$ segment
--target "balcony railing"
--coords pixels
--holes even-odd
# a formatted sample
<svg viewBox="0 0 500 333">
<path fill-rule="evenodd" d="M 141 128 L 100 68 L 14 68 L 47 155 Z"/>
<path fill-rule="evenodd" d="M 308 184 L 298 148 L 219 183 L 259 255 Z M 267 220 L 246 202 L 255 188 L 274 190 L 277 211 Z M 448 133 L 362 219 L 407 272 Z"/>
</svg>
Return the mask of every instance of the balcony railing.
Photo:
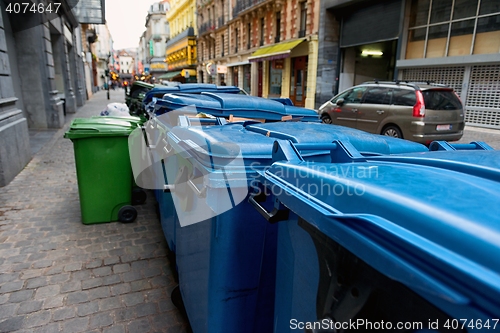
<svg viewBox="0 0 500 333">
<path fill-rule="evenodd" d="M 233 8 L 233 17 L 237 16 L 242 12 L 253 7 L 266 1 L 268 0 L 238 0 Z"/>
<path fill-rule="evenodd" d="M 304 30 L 299 30 L 298 35 L 299 38 L 305 37 L 306 33 L 306 31 Z"/>
<path fill-rule="evenodd" d="M 215 30 L 215 26 L 213 22 L 204 22 L 206 23 L 202 23 L 199 27 L 199 33 L 200 35 L 205 33 L 208 32 Z"/>
<path fill-rule="evenodd" d="M 276 36 L 274 40 L 275 43 L 279 43 L 280 41 L 280 36 Z"/>
<path fill-rule="evenodd" d="M 263 46 L 264 45 L 264 41 L 263 37 L 260 41 L 260 46 Z"/>
<path fill-rule="evenodd" d="M 247 43 L 247 50 L 251 48 L 251 43 Z"/>
</svg>

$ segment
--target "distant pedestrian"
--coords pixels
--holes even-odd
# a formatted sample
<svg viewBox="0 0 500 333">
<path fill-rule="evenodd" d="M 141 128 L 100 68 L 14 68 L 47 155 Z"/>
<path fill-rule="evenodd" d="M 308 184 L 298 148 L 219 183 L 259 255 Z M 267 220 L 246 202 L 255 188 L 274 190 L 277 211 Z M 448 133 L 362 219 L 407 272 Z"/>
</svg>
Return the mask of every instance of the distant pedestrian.
<svg viewBox="0 0 500 333">
<path fill-rule="evenodd" d="M 226 84 L 223 80 L 221 83 L 221 86 L 226 86 Z"/>
</svg>

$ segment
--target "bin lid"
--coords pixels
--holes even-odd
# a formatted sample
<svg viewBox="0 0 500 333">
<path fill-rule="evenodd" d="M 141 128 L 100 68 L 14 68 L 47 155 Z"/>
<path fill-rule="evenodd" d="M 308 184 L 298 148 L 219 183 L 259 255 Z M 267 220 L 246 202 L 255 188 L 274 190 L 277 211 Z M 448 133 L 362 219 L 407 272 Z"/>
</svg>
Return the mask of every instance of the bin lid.
<svg viewBox="0 0 500 333">
<path fill-rule="evenodd" d="M 430 297 L 482 307 L 485 312 L 498 313 L 500 309 L 500 254 L 500 151 L 448 151 L 389 156 L 368 158 L 364 161 L 349 163 L 303 163 L 277 162 L 263 174 L 277 188 L 286 189 L 286 194 L 279 191 L 274 192 L 284 204 L 317 228 L 384 274 Z M 304 195 L 303 189 L 312 189 L 320 192 Z M 439 285 L 450 289 L 438 289 Z"/>
<path fill-rule="evenodd" d="M 140 117 L 136 116 L 128 115 L 130 116 L 94 116 L 91 118 L 102 119 L 109 119 L 122 121 L 126 121 L 137 125 L 142 123 L 146 119 L 141 119 Z"/>
<path fill-rule="evenodd" d="M 194 95 L 174 93 L 164 95 L 163 99 L 157 101 L 155 107 L 155 112 L 159 114 L 184 108 L 182 112 L 204 113 L 227 118 L 231 116 L 255 119 L 261 119 L 269 121 L 281 121 L 284 116 L 291 116 L 302 121 L 320 122 L 318 115 L 315 110 L 286 105 L 278 101 L 268 99 L 259 97 L 235 94 L 204 92 L 199 95 Z"/>
<path fill-rule="evenodd" d="M 177 86 L 166 86 L 156 87 L 147 92 L 143 101 L 144 104 L 148 104 L 152 99 L 154 97 L 160 98 L 164 95 L 170 93 L 179 93 L 196 94 L 200 94 L 203 92 L 221 92 L 233 94 L 239 94 L 240 92 L 239 88 L 235 86 L 218 86 L 214 84 L 200 83 L 187 83 L 185 84 L 181 84 Z"/>
<path fill-rule="evenodd" d="M 275 122 L 276 123 L 254 124 L 246 126 L 247 130 L 265 135 L 277 139 L 289 140 L 295 143 L 330 143 L 336 140 L 344 142 L 350 142 L 360 153 L 394 154 L 416 152 L 424 152 L 429 151 L 427 147 L 421 144 L 409 141 L 386 136 L 372 134 L 356 129 L 334 125 L 318 123 L 284 122 L 285 123 Z"/>
<path fill-rule="evenodd" d="M 70 139 L 79 139 L 91 137 L 108 136 L 128 136 L 133 130 L 137 128 L 137 124 L 122 120 L 112 119 L 105 117 L 97 117 L 95 118 L 77 118 L 73 120 L 68 131 L 65 133 L 64 137 Z"/>
<path fill-rule="evenodd" d="M 319 123 L 301 122 L 274 122 L 276 123 L 257 124 L 231 123 L 220 126 L 196 126 L 186 127 L 178 126 L 171 129 L 173 135 L 184 141 L 188 140 L 201 149 L 191 151 L 201 163 L 207 166 L 220 166 L 227 165 L 227 161 L 239 156 L 244 159 L 244 164 L 255 168 L 267 166 L 272 163 L 272 150 L 275 140 L 289 140 L 295 143 L 330 143 L 336 140 L 344 142 L 349 142 L 362 153 L 375 154 L 390 154 L 428 151 L 427 147 L 421 144 L 405 140 L 372 134 L 362 131 L 345 127 Z M 309 160 L 319 160 L 330 159 L 330 152 L 325 150 L 304 151 L 303 156 Z"/>
</svg>

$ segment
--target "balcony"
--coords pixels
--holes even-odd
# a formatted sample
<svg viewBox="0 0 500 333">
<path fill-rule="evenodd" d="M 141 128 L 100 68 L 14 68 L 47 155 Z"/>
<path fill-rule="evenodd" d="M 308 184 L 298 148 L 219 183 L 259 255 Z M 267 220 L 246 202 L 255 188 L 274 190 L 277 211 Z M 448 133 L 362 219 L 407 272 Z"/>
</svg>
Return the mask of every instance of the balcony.
<svg viewBox="0 0 500 333">
<path fill-rule="evenodd" d="M 212 23 L 214 22 L 205 22 L 200 25 L 198 31 L 199 31 L 199 35 L 215 30 L 215 25 Z"/>
<path fill-rule="evenodd" d="M 163 39 L 162 35 L 158 34 L 153 34 L 151 37 L 152 40 L 157 41 L 162 41 Z"/>
<path fill-rule="evenodd" d="M 225 20 L 223 16 L 221 17 L 219 17 L 218 20 L 218 27 L 216 28 L 220 28 L 224 26 L 225 22 Z"/>
<path fill-rule="evenodd" d="M 257 5 L 265 2 L 269 0 L 239 0 L 233 8 L 233 17 L 237 16 L 241 13 Z"/>
</svg>

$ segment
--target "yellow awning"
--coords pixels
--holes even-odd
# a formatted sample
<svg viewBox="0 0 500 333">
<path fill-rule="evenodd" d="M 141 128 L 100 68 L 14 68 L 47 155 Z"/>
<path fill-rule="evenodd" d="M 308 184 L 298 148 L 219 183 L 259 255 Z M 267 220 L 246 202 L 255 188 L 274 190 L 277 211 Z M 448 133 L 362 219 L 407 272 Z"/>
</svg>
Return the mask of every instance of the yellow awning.
<svg viewBox="0 0 500 333">
<path fill-rule="evenodd" d="M 297 40 L 284 42 L 276 44 L 270 46 L 262 47 L 253 53 L 248 59 L 251 62 L 262 61 L 266 61 L 285 58 L 289 57 L 292 49 L 294 48 L 304 41 L 306 39 L 299 39 Z"/>
<path fill-rule="evenodd" d="M 196 77 L 196 73 L 197 74 L 195 69 L 184 69 L 181 71 L 181 75 L 184 77 Z M 186 75 L 186 73 L 189 73 L 189 75 Z"/>
<path fill-rule="evenodd" d="M 158 77 L 158 79 L 170 79 L 182 73 L 180 72 L 182 71 L 170 71 L 172 72 L 168 72 Z"/>
</svg>

